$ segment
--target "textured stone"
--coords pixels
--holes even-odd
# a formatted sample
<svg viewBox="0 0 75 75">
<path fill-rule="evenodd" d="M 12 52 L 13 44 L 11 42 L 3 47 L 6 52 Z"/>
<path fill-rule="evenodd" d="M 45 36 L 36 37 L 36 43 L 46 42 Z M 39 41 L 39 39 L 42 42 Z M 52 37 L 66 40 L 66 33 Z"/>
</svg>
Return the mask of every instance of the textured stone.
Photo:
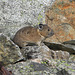
<svg viewBox="0 0 75 75">
<path fill-rule="evenodd" d="M 74 6 L 75 6 L 75 1 L 74 0 L 56 0 L 52 6 L 52 7 L 48 7 L 48 9 L 47 9 L 45 14 L 46 14 L 46 22 L 50 27 L 53 28 L 55 32 L 55 35 L 46 41 L 49 41 L 50 40 L 50 42 L 60 42 L 60 43 L 65 41 L 74 40 L 75 39 L 75 21 L 74 21 L 74 18 L 75 18 L 75 7 Z M 50 39 L 52 39 L 51 41 Z"/>
<path fill-rule="evenodd" d="M 62 70 L 57 72 L 56 74 L 59 75 L 65 75 L 63 74 L 68 75 L 72 75 L 70 74 L 64 69 L 62 69 Z"/>
<path fill-rule="evenodd" d="M 45 45 L 43 46 L 31 46 L 25 47 L 21 49 L 21 52 L 25 60 L 28 59 L 32 59 L 32 61 L 40 63 L 42 60 L 46 60 L 50 61 L 52 59 L 58 59 L 63 60 L 61 59 L 66 60 L 68 60 L 70 55 L 68 52 L 64 51 L 57 51 L 59 50 L 55 51 L 51 50 L 46 46 Z"/>
<path fill-rule="evenodd" d="M 65 44 L 60 44 L 54 43 L 44 42 L 46 46 L 47 46 L 51 49 L 55 51 L 62 50 L 62 51 L 66 51 L 72 54 L 75 54 L 75 45 Z"/>
<path fill-rule="evenodd" d="M 8 70 L 11 70 L 13 74 L 14 73 L 14 75 L 42 75 L 43 74 L 43 75 L 57 75 L 58 74 L 58 75 L 62 75 L 62 74 L 65 75 L 66 74 L 66 75 L 69 75 L 70 74 L 70 75 L 74 75 L 75 74 L 75 63 L 72 62 L 72 63 L 68 63 L 66 61 L 60 61 L 60 60 L 55 61 L 55 60 L 51 60 L 51 62 L 50 65 L 46 65 L 46 62 L 41 62 L 41 64 L 32 62 L 29 60 L 25 62 L 19 62 L 15 64 L 8 65 L 7 67 Z M 39 69 L 39 68 L 41 68 Z M 40 71 L 39 71 L 40 70 Z M 67 70 L 67 71 L 66 71 Z"/>
<path fill-rule="evenodd" d="M 68 44 L 75 45 L 75 40 L 71 40 L 63 42 L 63 44 Z"/>
<path fill-rule="evenodd" d="M 22 57 L 19 47 L 12 42 L 9 37 L 5 36 L 4 34 L 0 34 L 0 61 L 1 61 L 5 64 L 15 63 L 17 61 L 21 59 L 22 59 Z"/>
<path fill-rule="evenodd" d="M 74 22 L 75 16 L 75 6 L 74 8 L 75 4 L 75 0 L 56 0 L 52 6 L 51 9 L 48 10 L 46 14 L 46 19 L 49 19 L 45 21 L 48 23 L 50 20 L 50 23 L 55 24 L 68 23 L 75 29 L 75 20 Z"/>
</svg>

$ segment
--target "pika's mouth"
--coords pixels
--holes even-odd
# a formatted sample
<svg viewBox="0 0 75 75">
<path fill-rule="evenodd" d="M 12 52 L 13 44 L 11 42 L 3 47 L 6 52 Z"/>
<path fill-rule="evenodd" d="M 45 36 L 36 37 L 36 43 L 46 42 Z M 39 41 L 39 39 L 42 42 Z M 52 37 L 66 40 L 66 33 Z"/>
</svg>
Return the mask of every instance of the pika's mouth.
<svg viewBox="0 0 75 75">
<path fill-rule="evenodd" d="M 54 35 L 54 31 L 52 29 L 51 31 L 48 35 L 47 37 L 50 37 Z"/>
</svg>

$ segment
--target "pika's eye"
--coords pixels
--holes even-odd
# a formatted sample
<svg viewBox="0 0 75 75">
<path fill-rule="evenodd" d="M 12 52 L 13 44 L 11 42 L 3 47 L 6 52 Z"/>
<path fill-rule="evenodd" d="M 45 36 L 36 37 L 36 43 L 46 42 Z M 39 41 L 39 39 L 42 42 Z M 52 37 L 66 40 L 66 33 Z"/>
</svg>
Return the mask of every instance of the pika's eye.
<svg viewBox="0 0 75 75">
<path fill-rule="evenodd" d="M 49 28 L 48 31 L 50 31 Z"/>
</svg>

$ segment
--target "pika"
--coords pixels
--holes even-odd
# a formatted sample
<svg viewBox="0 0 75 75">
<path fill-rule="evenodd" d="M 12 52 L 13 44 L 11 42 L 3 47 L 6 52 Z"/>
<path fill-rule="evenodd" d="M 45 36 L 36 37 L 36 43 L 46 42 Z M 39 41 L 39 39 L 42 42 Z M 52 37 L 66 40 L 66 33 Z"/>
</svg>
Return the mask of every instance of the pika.
<svg viewBox="0 0 75 75">
<path fill-rule="evenodd" d="M 46 37 L 50 37 L 55 34 L 54 33 L 53 31 L 48 25 L 44 24 L 39 24 L 38 27 L 35 27 L 29 26 L 21 28 L 19 31 L 18 30 L 13 39 L 14 43 L 18 45 L 19 47 L 23 47 L 27 46 L 27 45 L 32 43 L 37 45 L 40 46 L 44 39 L 48 38 Z"/>
</svg>

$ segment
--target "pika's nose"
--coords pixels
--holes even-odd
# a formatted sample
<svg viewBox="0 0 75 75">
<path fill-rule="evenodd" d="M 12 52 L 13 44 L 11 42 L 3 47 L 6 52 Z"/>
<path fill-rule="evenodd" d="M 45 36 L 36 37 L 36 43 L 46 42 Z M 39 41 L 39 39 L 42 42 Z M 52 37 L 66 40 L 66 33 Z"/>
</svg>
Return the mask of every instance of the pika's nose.
<svg viewBox="0 0 75 75">
<path fill-rule="evenodd" d="M 52 29 L 50 35 L 53 36 L 54 35 L 54 31 Z"/>
</svg>

